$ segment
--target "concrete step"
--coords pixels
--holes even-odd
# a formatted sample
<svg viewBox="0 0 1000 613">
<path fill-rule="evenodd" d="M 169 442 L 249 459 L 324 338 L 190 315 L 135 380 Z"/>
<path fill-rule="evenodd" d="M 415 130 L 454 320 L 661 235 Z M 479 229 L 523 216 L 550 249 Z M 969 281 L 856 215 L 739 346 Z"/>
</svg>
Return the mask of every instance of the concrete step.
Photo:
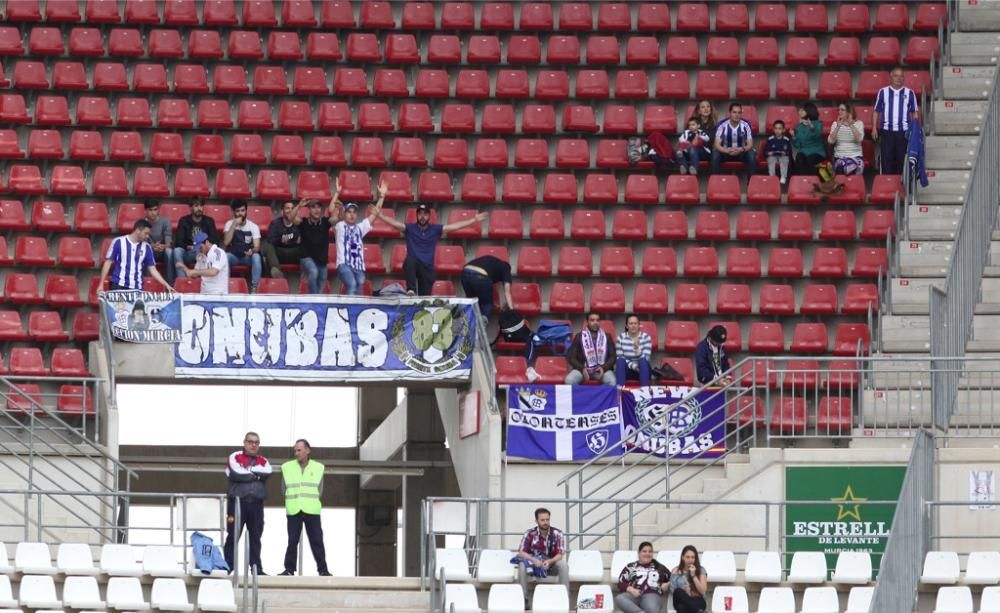
<svg viewBox="0 0 1000 613">
<path fill-rule="evenodd" d="M 959 205 L 910 205 L 908 208 L 907 227 L 909 239 L 922 241 L 929 240 L 953 240 L 957 230 L 963 207 Z"/>
<path fill-rule="evenodd" d="M 942 85 L 943 99 L 950 100 L 985 100 L 989 98 L 996 70 L 993 66 L 984 67 L 976 66 L 960 66 L 955 65 L 943 67 L 942 76 Z"/>
<path fill-rule="evenodd" d="M 901 241 L 898 246 L 898 259 L 901 275 L 905 277 L 939 277 L 947 275 L 954 247 L 953 241 Z"/>
<path fill-rule="evenodd" d="M 874 389 L 885 390 L 930 389 L 931 383 L 929 355 L 913 355 L 917 360 L 890 359 L 871 362 L 871 372 L 868 380 Z M 996 374 L 1000 374 L 1000 359 L 987 359 L 972 359 L 962 362 L 963 373 L 959 381 L 959 388 L 974 390 L 999 388 Z"/>
<path fill-rule="evenodd" d="M 906 390 L 876 390 L 863 391 L 861 417 L 860 422 L 863 427 L 874 428 L 881 426 L 927 427 L 931 425 L 932 415 L 932 396 L 929 390 L 924 389 Z M 956 411 L 949 423 L 954 427 L 970 427 L 979 426 L 994 429 L 1000 426 L 1000 410 L 995 409 L 1000 406 L 1000 390 L 980 390 L 959 390 L 957 397 Z"/>
<path fill-rule="evenodd" d="M 390 611 L 397 613 L 420 610 L 427 611 L 430 605 L 429 592 L 419 590 L 419 578 L 359 577 L 355 578 L 291 577 L 260 577 L 259 582 L 259 600 L 268 602 L 268 611 L 300 610 L 327 611 L 335 610 L 346 611 Z M 237 589 L 237 601 L 242 597 L 242 589 Z M 393 587 L 393 582 L 397 582 L 398 587 Z"/>
<path fill-rule="evenodd" d="M 1000 31 L 1000 3 L 989 1 L 981 1 L 977 2 L 958 2 L 958 29 L 962 31 Z"/>
<path fill-rule="evenodd" d="M 945 100 L 938 100 L 933 103 L 934 129 L 938 135 L 963 134 L 980 134 L 988 103 L 984 101 Z"/>
<path fill-rule="evenodd" d="M 945 286 L 945 278 L 899 278 L 890 280 L 889 285 L 890 301 L 892 313 L 896 315 L 915 314 L 927 315 L 929 311 L 929 287 L 933 286 L 943 290 Z M 984 277 L 981 290 L 980 303 L 977 307 L 976 312 L 982 314 L 995 314 L 1000 313 L 1000 278 L 994 277 Z"/>
<path fill-rule="evenodd" d="M 971 175 L 968 170 L 939 170 L 933 169 L 928 171 L 929 183 L 927 187 L 917 187 L 916 200 L 918 204 L 947 204 L 958 205 L 963 204 L 967 188 Z"/>
<path fill-rule="evenodd" d="M 1000 33 L 995 32 L 977 32 L 955 31 L 951 37 L 950 59 L 953 64 L 965 66 L 970 65 L 995 65 L 1000 54 Z"/>
<path fill-rule="evenodd" d="M 887 315 L 882 318 L 882 327 L 881 334 L 882 350 L 888 353 L 927 353 L 930 348 L 929 317 L 918 315 Z"/>
<path fill-rule="evenodd" d="M 979 146 L 979 138 L 974 136 L 930 136 L 925 139 L 926 167 L 936 170 L 972 168 Z"/>
</svg>

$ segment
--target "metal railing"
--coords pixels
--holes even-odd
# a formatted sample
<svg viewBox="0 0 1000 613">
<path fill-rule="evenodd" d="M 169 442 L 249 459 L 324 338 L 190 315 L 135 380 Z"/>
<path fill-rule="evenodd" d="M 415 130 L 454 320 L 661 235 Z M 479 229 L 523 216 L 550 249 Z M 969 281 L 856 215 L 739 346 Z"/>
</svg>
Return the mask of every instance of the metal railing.
<svg viewBox="0 0 1000 613">
<path fill-rule="evenodd" d="M 100 310 L 99 323 L 99 336 L 106 364 L 108 380 L 108 405 L 110 409 L 117 410 L 116 381 L 116 366 L 114 361 L 112 348 L 113 344 L 113 340 L 108 319 L 104 312 L 103 304 L 99 306 Z"/>
<path fill-rule="evenodd" d="M 499 414 L 500 410 L 496 395 L 496 374 L 495 361 L 492 352 L 491 342 L 488 335 L 486 319 L 482 317 L 477 303 L 472 306 L 477 319 L 477 337 L 474 352 L 478 354 L 484 365 L 484 374 L 486 378 L 486 384 L 482 389 L 486 402 L 487 409 L 494 414 Z"/>
<path fill-rule="evenodd" d="M 935 490 L 935 450 L 933 436 L 926 430 L 915 435 L 908 467 L 894 515 L 891 530 L 882 561 L 882 566 L 872 599 L 871 610 L 881 613 L 912 613 L 917 603 L 918 589 L 921 566 L 930 544 L 930 521 L 924 505 L 929 500 L 933 498 Z"/>
<path fill-rule="evenodd" d="M 944 289 L 930 288 L 930 354 L 936 369 L 934 391 L 934 403 L 940 410 L 935 419 L 935 428 L 946 428 L 954 409 L 958 390 L 959 380 L 953 358 L 965 355 L 966 344 L 972 333 L 975 308 L 980 298 L 984 267 L 988 259 L 993 230 L 996 226 L 1000 178 L 1000 98 L 997 94 L 1000 82 L 994 79 L 975 156 L 976 162 L 971 173 L 954 242 L 954 247 Z"/>
</svg>

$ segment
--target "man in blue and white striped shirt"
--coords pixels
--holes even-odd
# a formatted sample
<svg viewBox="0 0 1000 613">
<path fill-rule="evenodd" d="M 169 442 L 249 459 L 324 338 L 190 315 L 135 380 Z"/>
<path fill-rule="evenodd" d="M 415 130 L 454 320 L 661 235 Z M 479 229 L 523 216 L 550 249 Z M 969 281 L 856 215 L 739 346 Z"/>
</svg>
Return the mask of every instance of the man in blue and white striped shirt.
<svg viewBox="0 0 1000 613">
<path fill-rule="evenodd" d="M 872 136 L 880 145 L 881 166 L 881 174 L 902 174 L 903 166 L 907 152 L 907 139 L 910 122 L 916 119 L 918 110 L 917 100 L 914 91 L 903 85 L 904 75 L 902 67 L 894 66 L 890 73 L 890 85 L 881 88 L 877 95 L 874 110 Z"/>
<path fill-rule="evenodd" d="M 132 232 L 114 239 L 106 253 L 100 277 L 99 291 L 103 289 L 110 272 L 111 290 L 142 290 L 144 273 L 148 270 L 150 276 L 163 285 L 170 291 L 175 291 L 156 269 L 152 248 L 148 241 L 150 234 L 151 226 L 148 220 L 140 219 L 135 222 Z"/>
<path fill-rule="evenodd" d="M 723 122 L 718 125 L 715 132 L 714 143 L 711 159 L 711 174 L 719 174 L 721 162 L 728 161 L 744 162 L 748 176 L 752 176 L 756 168 L 756 161 L 753 151 L 754 145 L 752 128 L 750 123 L 742 118 L 742 106 L 738 103 L 732 103 L 729 108 L 730 117 L 728 121 Z"/>
</svg>

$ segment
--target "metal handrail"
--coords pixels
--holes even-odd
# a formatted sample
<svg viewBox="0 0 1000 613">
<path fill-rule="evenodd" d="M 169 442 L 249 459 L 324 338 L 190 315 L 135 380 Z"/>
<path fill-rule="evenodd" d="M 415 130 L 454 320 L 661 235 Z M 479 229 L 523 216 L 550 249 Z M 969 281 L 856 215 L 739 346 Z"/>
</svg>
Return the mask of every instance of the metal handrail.
<svg viewBox="0 0 1000 613">
<path fill-rule="evenodd" d="M 486 330 L 488 321 L 482 316 L 477 302 L 473 307 L 473 312 L 477 319 L 477 339 L 475 351 L 481 352 L 481 358 L 486 366 L 484 370 L 487 381 L 486 387 L 482 389 L 486 398 L 487 409 L 494 414 L 499 414 L 500 410 L 496 395 L 496 373 L 495 362 L 490 341 Z"/>
<path fill-rule="evenodd" d="M 104 313 L 103 305 L 100 305 L 99 330 L 99 336 L 105 358 L 108 377 L 108 404 L 110 409 L 117 409 L 116 383 L 116 367 L 113 358 L 112 348 L 113 340 L 108 320 Z"/>
</svg>

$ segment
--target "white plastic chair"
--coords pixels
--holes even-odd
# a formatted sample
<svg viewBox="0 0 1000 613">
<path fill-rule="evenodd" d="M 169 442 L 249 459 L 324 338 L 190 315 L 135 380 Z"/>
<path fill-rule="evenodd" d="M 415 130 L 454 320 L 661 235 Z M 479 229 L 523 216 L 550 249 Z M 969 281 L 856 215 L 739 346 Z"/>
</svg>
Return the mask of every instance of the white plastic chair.
<svg viewBox="0 0 1000 613">
<path fill-rule="evenodd" d="M 18 605 L 18 601 L 13 597 L 13 593 L 9 577 L 5 575 L 0 575 L 0 608 L 16 608 Z"/>
<path fill-rule="evenodd" d="M 63 601 L 65 607 L 73 609 L 103 609 L 106 603 L 101 598 L 96 576 L 67 576 L 63 585 Z"/>
<path fill-rule="evenodd" d="M 970 588 L 966 586 L 946 586 L 938 589 L 934 613 L 973 613 L 973 598 Z"/>
<path fill-rule="evenodd" d="M 609 574 L 610 578 L 613 582 L 617 580 L 621 572 L 627 564 L 637 560 L 637 552 L 629 550 L 616 550 L 612 556 L 611 565 L 609 569 Z M 658 557 L 659 561 L 669 568 L 672 568 L 673 564 L 665 563 L 662 558 Z"/>
<path fill-rule="evenodd" d="M 844 613 L 868 613 L 870 609 L 870 604 L 874 591 L 874 587 L 852 587 L 848 596 L 847 607 Z"/>
<path fill-rule="evenodd" d="M 141 577 L 143 573 L 142 566 L 137 562 L 138 558 L 135 550 L 130 544 L 106 544 L 102 546 L 100 560 L 100 572 L 113 576 L 128 577 Z"/>
<path fill-rule="evenodd" d="M 107 584 L 106 600 L 108 608 L 123 610 L 150 610 L 149 603 L 145 601 L 139 579 L 135 577 L 110 577 Z"/>
<path fill-rule="evenodd" d="M 827 576 L 827 570 L 825 553 L 820 552 L 797 552 L 793 555 L 787 581 L 791 583 L 825 583 Z"/>
<path fill-rule="evenodd" d="M 780 556 L 778 552 L 766 551 L 752 551 L 748 553 L 745 564 L 744 577 L 745 582 L 752 583 L 780 583 L 782 575 Z"/>
<path fill-rule="evenodd" d="M 759 597 L 757 613 L 795 613 L 796 610 L 794 594 L 791 587 L 766 587 L 761 590 Z"/>
<path fill-rule="evenodd" d="M 96 575 L 100 574 L 100 570 L 95 566 L 91 549 L 88 544 L 80 543 L 61 543 L 58 548 L 56 565 L 59 572 L 68 575 Z"/>
<path fill-rule="evenodd" d="M 57 569 L 53 566 L 51 553 L 47 544 L 35 542 L 21 542 L 17 544 L 15 551 L 15 569 L 19 572 L 26 574 L 44 574 L 53 575 L 57 573 Z"/>
<path fill-rule="evenodd" d="M 189 612 L 194 609 L 188 598 L 187 587 L 183 579 L 175 578 L 161 578 L 154 579 L 152 586 L 150 604 L 153 609 L 168 611 L 176 611 Z"/>
<path fill-rule="evenodd" d="M 924 562 L 922 575 L 920 581 L 925 584 L 954 584 L 958 582 L 960 571 L 959 559 L 956 552 L 948 551 L 931 551 L 926 554 Z"/>
<path fill-rule="evenodd" d="M 575 550 L 569 552 L 568 558 L 569 576 L 569 580 L 575 582 L 599 582 L 604 580 L 604 571 L 603 560 L 600 552 L 595 550 Z"/>
<path fill-rule="evenodd" d="M 445 613 L 482 613 L 479 606 L 477 592 L 475 586 L 469 583 L 445 584 L 444 593 Z M 454 605 L 454 612 L 451 610 Z"/>
<path fill-rule="evenodd" d="M 490 587 L 488 598 L 488 613 L 524 613 L 525 607 L 524 594 L 519 584 L 495 584 Z"/>
<path fill-rule="evenodd" d="M 964 578 L 964 583 L 972 585 L 995 585 L 1000 582 L 1000 552 L 994 551 L 976 551 L 969 554 L 966 565 L 966 570 Z"/>
<path fill-rule="evenodd" d="M 981 596 L 979 613 L 1000 613 L 1000 587 L 995 586 L 991 586 L 983 589 Z"/>
<path fill-rule="evenodd" d="M 434 576 L 439 578 L 443 568 L 446 581 L 466 581 L 471 578 L 468 559 L 464 549 L 451 549 L 437 548 L 435 553 L 436 559 L 437 571 Z"/>
<path fill-rule="evenodd" d="M 177 558 L 177 552 L 173 547 L 159 545 L 161 546 L 146 546 L 143 551 L 143 555 L 142 570 L 144 574 L 156 577 L 172 577 L 176 578 L 185 576 L 184 570 Z"/>
<path fill-rule="evenodd" d="M 199 584 L 197 596 L 197 606 L 202 611 L 210 611 L 233 612 L 237 610 L 232 582 L 224 579 L 204 579 Z"/>
<path fill-rule="evenodd" d="M 56 596 L 55 584 L 52 575 L 25 575 L 21 577 L 19 589 L 19 601 L 21 606 L 33 609 L 51 609 L 62 608 L 62 603 Z"/>
<path fill-rule="evenodd" d="M 533 592 L 532 601 L 532 613 L 569 613 L 569 596 L 566 587 L 560 584 L 556 585 L 542 584 L 535 587 Z"/>
<path fill-rule="evenodd" d="M 834 573 L 832 579 L 833 583 L 848 584 L 866 584 L 871 580 L 872 572 L 872 562 L 870 553 L 866 552 L 841 552 L 838 556 Z"/>
<path fill-rule="evenodd" d="M 733 583 L 736 579 L 736 566 L 735 557 L 732 551 L 712 551 L 710 550 L 701 552 L 700 560 L 701 564 L 705 569 L 710 579 L 716 584 L 725 583 Z"/>
<path fill-rule="evenodd" d="M 495 583 L 505 583 L 514 581 L 514 574 L 515 568 L 510 562 L 514 555 L 513 552 L 506 550 L 482 550 L 480 554 L 478 567 L 477 578 L 480 582 Z"/>
<path fill-rule="evenodd" d="M 589 613 L 613 613 L 614 609 L 613 595 L 610 587 L 606 585 L 581 585 L 578 591 L 576 611 L 586 611 Z M 603 596 L 603 606 L 599 608 L 597 605 L 598 596 Z"/>
<path fill-rule="evenodd" d="M 718 612 L 749 613 L 749 607 L 747 594 L 745 589 L 741 586 L 718 586 L 713 589 L 711 600 L 712 606 L 711 610 L 713 613 Z M 726 599 L 731 598 L 731 605 L 729 609 L 726 608 Z"/>
<path fill-rule="evenodd" d="M 10 564 L 9 554 L 5 543 L 0 542 L 0 574 L 13 574 L 15 571 L 14 567 Z"/>
<path fill-rule="evenodd" d="M 840 613 L 840 609 L 839 598 L 835 587 L 809 587 L 804 590 L 801 613 Z"/>
</svg>

